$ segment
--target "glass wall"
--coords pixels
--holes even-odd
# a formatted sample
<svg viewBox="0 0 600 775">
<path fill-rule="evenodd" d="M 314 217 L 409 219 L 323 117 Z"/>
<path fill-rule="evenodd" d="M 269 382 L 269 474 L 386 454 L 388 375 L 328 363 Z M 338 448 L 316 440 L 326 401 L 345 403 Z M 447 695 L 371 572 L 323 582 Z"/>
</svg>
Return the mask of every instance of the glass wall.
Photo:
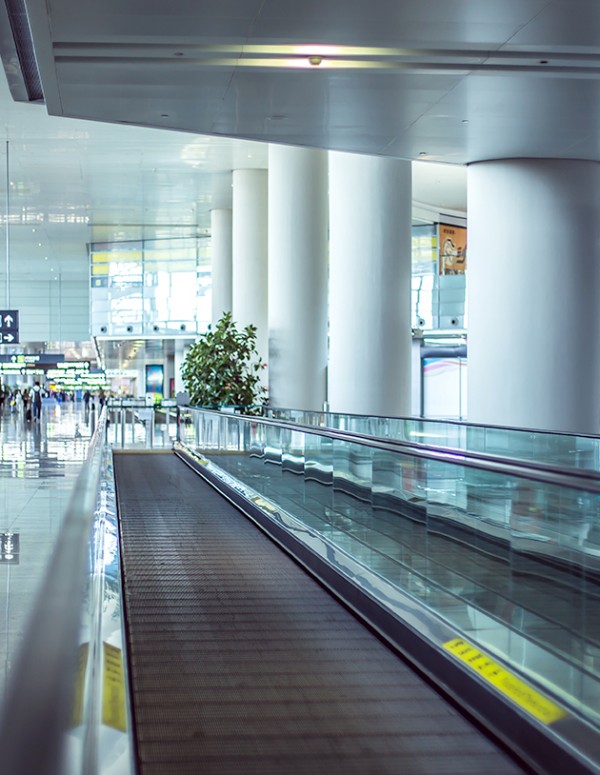
<svg viewBox="0 0 600 775">
<path fill-rule="evenodd" d="M 426 330 L 466 329 L 465 310 L 466 284 L 467 232 L 464 227 L 440 223 L 412 226 L 412 324 L 414 328 Z"/>
<path fill-rule="evenodd" d="M 166 334 L 188 332 L 193 335 L 205 331 L 211 319 L 212 288 L 208 238 L 185 238 L 133 241 L 118 243 L 92 243 L 90 249 L 91 317 L 93 334 L 110 336 Z"/>
</svg>

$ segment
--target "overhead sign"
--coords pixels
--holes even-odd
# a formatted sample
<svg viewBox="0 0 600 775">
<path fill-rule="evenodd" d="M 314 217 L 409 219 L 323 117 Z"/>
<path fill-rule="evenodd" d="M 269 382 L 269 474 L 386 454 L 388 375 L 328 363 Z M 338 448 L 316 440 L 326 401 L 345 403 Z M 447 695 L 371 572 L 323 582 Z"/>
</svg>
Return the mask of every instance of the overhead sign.
<svg viewBox="0 0 600 775">
<path fill-rule="evenodd" d="M 106 374 L 107 378 L 134 378 L 138 376 L 139 372 L 135 369 L 107 369 Z"/>
<path fill-rule="evenodd" d="M 0 310 L 0 343 L 7 344 L 12 344 L 19 343 L 19 314 L 18 310 Z"/>
<path fill-rule="evenodd" d="M 16 363 L 21 365 L 36 364 L 55 365 L 63 361 L 65 357 L 64 354 L 50 353 L 38 353 L 34 354 L 16 353 L 11 354 L 0 354 L 0 363 Z"/>
<path fill-rule="evenodd" d="M 57 369 L 71 370 L 76 371 L 88 371 L 90 368 L 90 361 L 64 361 L 56 363 Z"/>
</svg>

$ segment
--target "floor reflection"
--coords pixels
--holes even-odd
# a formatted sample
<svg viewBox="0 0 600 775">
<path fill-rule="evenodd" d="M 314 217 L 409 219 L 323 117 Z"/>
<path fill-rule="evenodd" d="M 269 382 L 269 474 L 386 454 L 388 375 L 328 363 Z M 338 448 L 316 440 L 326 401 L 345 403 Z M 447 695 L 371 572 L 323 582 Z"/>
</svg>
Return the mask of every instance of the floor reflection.
<svg viewBox="0 0 600 775">
<path fill-rule="evenodd" d="M 0 533 L 2 537 L 2 550 L 0 554 L 0 698 L 4 693 L 6 679 L 19 646 L 31 607 L 37 593 L 57 536 L 75 479 L 86 456 L 92 431 L 89 417 L 87 423 L 79 404 L 67 403 L 44 407 L 40 421 L 27 421 L 23 412 L 6 407 L 0 417 Z"/>
</svg>

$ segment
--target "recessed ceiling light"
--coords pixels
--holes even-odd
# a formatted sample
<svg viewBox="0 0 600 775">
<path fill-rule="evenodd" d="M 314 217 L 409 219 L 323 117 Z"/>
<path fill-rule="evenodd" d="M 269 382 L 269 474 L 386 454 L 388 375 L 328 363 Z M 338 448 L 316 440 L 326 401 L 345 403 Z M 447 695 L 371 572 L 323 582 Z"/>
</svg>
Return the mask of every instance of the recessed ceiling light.
<svg viewBox="0 0 600 775">
<path fill-rule="evenodd" d="M 40 246 L 41 248 L 42 244 L 41 241 L 40 243 L 39 241 L 38 246 Z"/>
<path fill-rule="evenodd" d="M 428 152 L 422 151 L 420 153 L 419 151 L 419 156 L 421 157 L 429 155 L 426 153 Z"/>
</svg>

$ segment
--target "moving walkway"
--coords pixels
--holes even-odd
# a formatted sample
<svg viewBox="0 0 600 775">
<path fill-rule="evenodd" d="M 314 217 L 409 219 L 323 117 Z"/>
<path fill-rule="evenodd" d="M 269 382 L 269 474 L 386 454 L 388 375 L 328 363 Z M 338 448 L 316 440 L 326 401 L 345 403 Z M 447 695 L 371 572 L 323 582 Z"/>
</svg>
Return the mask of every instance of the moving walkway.
<svg viewBox="0 0 600 775">
<path fill-rule="evenodd" d="M 594 478 L 521 468 L 513 461 L 478 460 L 446 451 L 422 449 L 400 452 L 398 446 L 382 439 L 350 439 L 337 432 L 193 410 L 173 452 L 102 451 L 102 426 L 67 531 L 49 575 L 45 602 L 63 592 L 70 603 L 78 587 L 76 570 L 65 581 L 64 554 L 83 542 L 82 511 L 95 512 L 86 598 L 87 616 L 78 638 L 72 603 L 54 611 L 50 622 L 42 601 L 15 673 L 0 740 L 9 772 L 66 772 L 109 766 L 107 771 L 174 772 L 598 772 L 598 663 L 600 631 L 594 612 L 600 587 L 596 534 L 599 485 Z M 59 631 L 63 649 L 76 658 L 74 671 L 62 664 L 58 683 L 54 667 L 43 666 L 45 627 Z M 57 754 L 60 716 L 70 719 L 65 758 Z M 102 473 L 99 501 L 89 508 L 95 468 Z M 123 567 L 119 571 L 115 514 L 118 500 Z M 121 629 L 119 607 L 121 574 L 125 618 Z M 36 695 L 40 711 L 32 721 L 30 697 Z"/>
</svg>

